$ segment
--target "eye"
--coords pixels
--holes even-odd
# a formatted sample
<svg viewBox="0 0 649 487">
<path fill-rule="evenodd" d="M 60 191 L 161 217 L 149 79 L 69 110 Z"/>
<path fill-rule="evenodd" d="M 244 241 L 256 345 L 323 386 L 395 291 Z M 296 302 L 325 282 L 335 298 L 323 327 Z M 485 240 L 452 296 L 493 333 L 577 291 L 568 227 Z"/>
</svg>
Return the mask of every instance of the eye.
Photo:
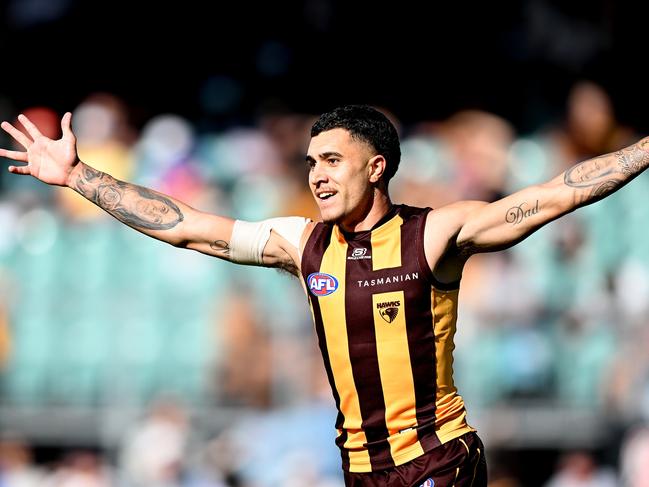
<svg viewBox="0 0 649 487">
<path fill-rule="evenodd" d="M 334 164 L 338 163 L 338 159 L 334 158 L 330 158 L 326 160 L 328 161 L 327 162 L 331 165 L 336 165 Z"/>
</svg>

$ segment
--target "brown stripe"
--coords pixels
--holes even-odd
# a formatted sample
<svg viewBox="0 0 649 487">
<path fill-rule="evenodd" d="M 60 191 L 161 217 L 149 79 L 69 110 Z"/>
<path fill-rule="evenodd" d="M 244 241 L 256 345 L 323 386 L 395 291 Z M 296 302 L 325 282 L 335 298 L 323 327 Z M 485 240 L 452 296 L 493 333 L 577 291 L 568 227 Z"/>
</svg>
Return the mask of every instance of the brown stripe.
<svg viewBox="0 0 649 487">
<path fill-rule="evenodd" d="M 347 441 L 342 446 L 348 450 L 351 470 L 364 471 L 371 471 L 371 463 L 368 451 L 364 449 L 367 439 L 362 427 L 363 419 L 352 368 L 348 338 L 345 299 L 347 286 L 345 281 L 348 244 L 335 229 L 331 236 L 330 243 L 323 255 L 321 266 L 321 272 L 335 277 L 338 281 L 338 286 L 335 291 L 325 296 L 318 297 L 320 303 L 324 326 L 324 331 L 329 350 L 329 358 L 336 386 L 340 396 L 340 405 L 341 411 L 345 418 L 343 428 L 347 430 Z"/>
<path fill-rule="evenodd" d="M 425 451 L 439 445 L 439 440 L 435 434 L 436 375 L 435 352 L 435 341 L 431 308 L 431 292 L 421 292 L 421 288 L 413 286 L 405 287 L 407 306 L 405 310 L 408 340 L 411 345 L 410 353 L 415 389 L 417 423 L 419 427 L 419 439 Z M 423 269 L 419 257 L 424 254 L 423 232 L 424 224 L 428 211 L 420 214 L 411 225 L 402 227 L 402 238 L 404 242 L 413 242 L 415 245 L 402 245 L 402 262 L 418 262 L 421 276 L 432 275 L 426 263 Z"/>
<path fill-rule="evenodd" d="M 378 361 L 371 294 L 361 291 L 357 281 L 364 281 L 372 272 L 372 259 L 364 259 L 347 266 L 345 279 L 348 284 L 345 299 L 347 329 L 350 346 L 349 352 L 363 420 L 362 425 L 368 441 L 367 445 L 373 470 L 377 468 L 388 468 L 394 465 L 390 452 L 390 446 L 387 440 L 389 436 L 385 418 L 385 405 Z M 351 256 L 354 248 L 362 248 L 371 249 L 370 234 L 365 238 L 349 242 L 347 257 Z"/>
<path fill-rule="evenodd" d="M 344 419 L 345 419 L 340 407 L 340 396 L 337 390 L 329 357 L 328 349 L 325 335 L 321 312 L 318 299 L 310 296 L 310 301 L 312 310 L 316 334 L 317 334 L 319 347 L 321 351 L 328 380 L 331 387 L 336 406 L 338 412 L 335 424 L 336 428 L 343 431 L 335 440 L 337 446 L 341 448 L 341 453 L 343 457 L 343 468 L 349 468 L 349 458 L 348 451 L 342 447 L 347 439 L 347 432 L 343 429 Z"/>
<path fill-rule="evenodd" d="M 314 325 L 326 372 L 338 412 L 335 424 L 336 428 L 343 431 L 336 439 L 336 444 L 341 448 L 342 464 L 344 469 L 349 469 L 349 455 L 347 450 L 341 447 L 347 439 L 347 434 L 346 430 L 342 430 L 345 419 L 340 407 L 340 396 L 336 387 L 329 356 L 320 306 L 318 298 L 313 296 L 307 291 L 310 305 L 313 316 Z M 330 242 L 332 227 L 328 225 L 318 224 L 312 233 L 305 247 L 301 268 L 305 281 L 310 273 L 319 271 L 324 253 Z"/>
<path fill-rule="evenodd" d="M 317 223 L 306 243 L 303 251 L 301 265 L 301 270 L 305 283 L 309 274 L 319 271 L 324 253 L 329 244 L 333 226 L 321 223 Z"/>
</svg>

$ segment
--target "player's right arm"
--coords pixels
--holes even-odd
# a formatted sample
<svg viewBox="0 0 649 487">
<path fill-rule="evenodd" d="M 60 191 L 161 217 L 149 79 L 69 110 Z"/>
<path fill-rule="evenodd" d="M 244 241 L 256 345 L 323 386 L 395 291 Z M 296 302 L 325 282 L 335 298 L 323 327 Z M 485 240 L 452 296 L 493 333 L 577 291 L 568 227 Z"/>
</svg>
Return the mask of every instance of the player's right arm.
<svg viewBox="0 0 649 487">
<path fill-rule="evenodd" d="M 175 246 L 194 250 L 223 259 L 238 262 L 230 247 L 236 220 L 199 211 L 171 197 L 150 189 L 119 180 L 84 163 L 77 157 L 76 138 L 71 128 L 71 113 L 66 113 L 61 121 L 62 139 L 53 140 L 43 136 L 35 125 L 22 114 L 18 119 L 25 128 L 29 137 L 7 122 L 2 122 L 2 128 L 25 148 L 25 152 L 0 149 L 0 156 L 27 164 L 9 166 L 9 171 L 15 174 L 32 176 L 50 185 L 66 186 L 73 189 L 123 223 L 145 234 Z M 295 274 L 297 269 L 296 258 L 298 253 L 287 240 L 269 230 L 270 235 L 257 261 L 243 261 L 243 263 L 285 268 Z"/>
</svg>

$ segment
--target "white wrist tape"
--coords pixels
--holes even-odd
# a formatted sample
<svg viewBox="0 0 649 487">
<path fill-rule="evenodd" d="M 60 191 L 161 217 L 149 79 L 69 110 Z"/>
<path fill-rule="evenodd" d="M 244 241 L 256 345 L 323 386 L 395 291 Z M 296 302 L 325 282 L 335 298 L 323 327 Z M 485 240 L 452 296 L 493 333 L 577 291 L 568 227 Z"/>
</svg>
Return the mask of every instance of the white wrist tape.
<svg viewBox="0 0 649 487">
<path fill-rule="evenodd" d="M 263 264 L 263 251 L 270 237 L 271 230 L 273 230 L 284 238 L 299 251 L 300 241 L 302 234 L 306 226 L 311 220 L 301 217 L 279 217 L 256 222 L 248 222 L 240 220 L 235 221 L 230 242 L 230 257 L 233 262 L 244 264 Z"/>
</svg>

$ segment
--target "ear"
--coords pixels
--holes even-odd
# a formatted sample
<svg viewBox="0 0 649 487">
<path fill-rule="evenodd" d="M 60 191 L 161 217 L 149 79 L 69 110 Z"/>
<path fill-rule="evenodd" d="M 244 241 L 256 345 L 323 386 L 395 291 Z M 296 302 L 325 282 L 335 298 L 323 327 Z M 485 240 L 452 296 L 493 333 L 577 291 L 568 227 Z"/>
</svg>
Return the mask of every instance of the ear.
<svg viewBox="0 0 649 487">
<path fill-rule="evenodd" d="M 377 155 L 368 160 L 368 169 L 369 181 L 372 183 L 378 183 L 385 171 L 387 162 L 382 155 Z"/>
</svg>

